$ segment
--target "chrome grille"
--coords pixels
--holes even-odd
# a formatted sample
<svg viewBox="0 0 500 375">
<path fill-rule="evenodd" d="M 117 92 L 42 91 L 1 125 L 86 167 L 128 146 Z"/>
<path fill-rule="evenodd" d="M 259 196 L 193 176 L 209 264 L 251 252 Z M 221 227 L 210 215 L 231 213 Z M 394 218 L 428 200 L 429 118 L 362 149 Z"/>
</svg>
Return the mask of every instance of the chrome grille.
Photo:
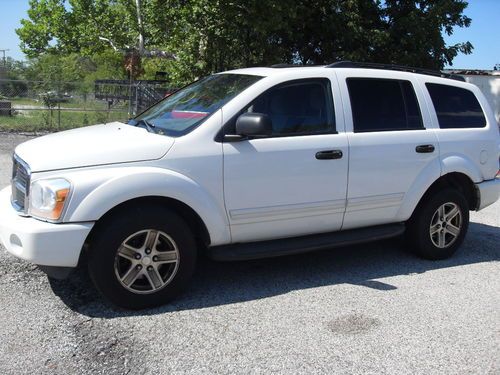
<svg viewBox="0 0 500 375">
<path fill-rule="evenodd" d="M 28 165 L 23 161 L 16 155 L 14 155 L 13 160 L 12 183 L 11 181 L 12 191 L 12 204 L 15 209 L 20 212 L 26 213 L 27 209 L 27 198 L 29 193 L 30 177 L 30 171 Z"/>
</svg>

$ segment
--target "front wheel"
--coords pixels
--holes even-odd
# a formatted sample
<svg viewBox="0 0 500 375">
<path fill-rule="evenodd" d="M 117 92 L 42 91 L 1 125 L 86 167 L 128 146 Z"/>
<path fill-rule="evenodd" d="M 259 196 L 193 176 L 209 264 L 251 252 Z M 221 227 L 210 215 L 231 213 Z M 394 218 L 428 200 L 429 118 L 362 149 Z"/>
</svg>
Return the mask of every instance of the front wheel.
<svg viewBox="0 0 500 375">
<path fill-rule="evenodd" d="M 461 193 L 453 189 L 445 189 L 436 192 L 425 200 L 416 211 L 407 224 L 408 235 L 410 244 L 418 255 L 424 258 L 433 260 L 446 259 L 454 254 L 463 241 L 469 225 L 469 209 L 467 201 Z"/>
<path fill-rule="evenodd" d="M 182 218 L 174 212 L 165 208 L 145 207 L 134 207 L 127 211 L 123 211 L 101 223 L 91 243 L 88 266 L 90 276 L 98 290 L 111 302 L 122 307 L 134 309 L 153 307 L 167 303 L 178 295 L 188 284 L 194 271 L 196 262 L 196 247 L 192 232 Z"/>
</svg>

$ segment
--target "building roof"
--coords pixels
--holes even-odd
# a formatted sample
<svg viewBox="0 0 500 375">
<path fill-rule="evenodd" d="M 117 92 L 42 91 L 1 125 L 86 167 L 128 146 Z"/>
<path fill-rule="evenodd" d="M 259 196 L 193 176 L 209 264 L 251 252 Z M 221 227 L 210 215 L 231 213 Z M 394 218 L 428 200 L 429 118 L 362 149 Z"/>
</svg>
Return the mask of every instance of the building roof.
<svg viewBox="0 0 500 375">
<path fill-rule="evenodd" d="M 454 74 L 462 75 L 477 76 L 500 76 L 500 71 L 496 70 L 488 70 L 468 69 L 444 69 L 443 71 L 447 73 Z"/>
</svg>

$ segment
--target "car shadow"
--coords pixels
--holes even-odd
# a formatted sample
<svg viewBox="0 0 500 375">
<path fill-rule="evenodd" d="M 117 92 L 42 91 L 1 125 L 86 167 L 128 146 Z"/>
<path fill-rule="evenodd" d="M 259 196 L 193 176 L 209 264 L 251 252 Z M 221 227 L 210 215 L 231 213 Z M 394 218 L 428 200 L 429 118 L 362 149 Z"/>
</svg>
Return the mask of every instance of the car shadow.
<svg viewBox="0 0 500 375">
<path fill-rule="evenodd" d="M 110 318 L 161 314 L 170 312 L 218 306 L 261 299 L 284 294 L 292 291 L 341 284 L 351 284 L 387 292 L 398 288 L 393 285 L 377 280 L 393 276 L 417 274 L 439 269 L 500 260 L 500 228 L 478 223 L 471 223 L 468 234 L 462 246 L 452 258 L 441 261 L 430 261 L 417 258 L 407 250 L 402 238 L 290 256 L 250 261 L 225 263 L 202 259 L 190 288 L 180 297 L 170 304 L 149 310 L 131 311 L 110 306 L 94 289 L 84 269 L 76 271 L 64 281 L 49 279 L 53 291 L 72 310 L 89 317 Z"/>
</svg>

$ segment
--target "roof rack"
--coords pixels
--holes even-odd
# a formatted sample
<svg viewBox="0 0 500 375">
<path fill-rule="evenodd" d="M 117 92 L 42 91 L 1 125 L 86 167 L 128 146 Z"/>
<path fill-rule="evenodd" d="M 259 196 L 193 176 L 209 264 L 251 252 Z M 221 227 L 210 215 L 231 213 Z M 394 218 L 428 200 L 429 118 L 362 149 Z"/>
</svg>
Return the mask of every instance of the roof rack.
<svg viewBox="0 0 500 375">
<path fill-rule="evenodd" d="M 391 64 L 384 64 L 365 62 L 339 61 L 326 66 L 326 68 L 355 68 L 376 69 L 391 70 L 409 72 L 445 78 L 452 79 L 460 81 L 465 81 L 465 79 L 460 75 L 444 73 L 440 71 L 436 70 L 425 69 Z"/>
</svg>

